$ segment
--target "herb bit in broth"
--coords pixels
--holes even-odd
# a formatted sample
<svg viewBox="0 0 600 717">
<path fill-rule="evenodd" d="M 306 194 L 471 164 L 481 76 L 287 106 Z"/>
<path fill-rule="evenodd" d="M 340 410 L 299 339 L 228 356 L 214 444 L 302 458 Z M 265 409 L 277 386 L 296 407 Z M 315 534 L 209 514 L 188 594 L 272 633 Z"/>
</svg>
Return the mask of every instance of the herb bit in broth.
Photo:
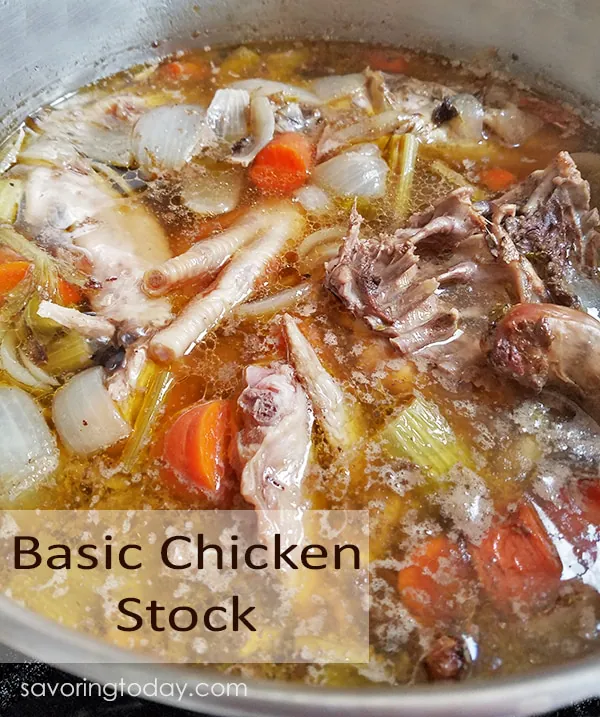
<svg viewBox="0 0 600 717">
<path fill-rule="evenodd" d="M 123 73 L 36 113 L 4 144 L 0 153 L 1 494 L 4 506 L 30 508 L 254 508 L 262 534 L 282 528 L 261 520 L 265 508 L 368 508 L 371 516 L 371 663 L 367 666 L 318 665 L 229 667 L 247 673 L 333 685 L 454 679 L 512 673 L 595 651 L 600 603 L 596 577 L 600 513 L 600 339 L 598 273 L 600 247 L 598 134 L 570 108 L 512 83 L 432 56 L 361 45 L 292 43 L 199 51 Z"/>
</svg>

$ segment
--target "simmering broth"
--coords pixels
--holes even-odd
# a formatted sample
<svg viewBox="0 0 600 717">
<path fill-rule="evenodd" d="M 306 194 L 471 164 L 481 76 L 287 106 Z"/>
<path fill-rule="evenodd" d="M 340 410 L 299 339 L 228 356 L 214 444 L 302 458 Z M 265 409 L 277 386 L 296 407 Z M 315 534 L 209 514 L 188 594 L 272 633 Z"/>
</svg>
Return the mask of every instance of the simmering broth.
<svg viewBox="0 0 600 717">
<path fill-rule="evenodd" d="M 435 56 L 363 45 L 323 42 L 206 49 L 124 72 L 39 111 L 4 146 L 0 194 L 2 386 L 18 387 L 20 399 L 6 399 L 4 413 L 23 411 L 22 391 L 32 397 L 50 433 L 38 438 L 36 471 L 21 467 L 18 451 L 2 474 L 4 507 L 58 509 L 262 508 L 245 485 L 244 472 L 258 450 L 243 431 L 260 424 L 264 437 L 282 409 L 272 397 L 292 387 L 316 420 L 308 436 L 309 464 L 297 469 L 295 506 L 370 510 L 372 662 L 367 666 L 261 665 L 227 668 L 257 675 L 337 685 L 416 682 L 514 673 L 595 651 L 599 602 L 594 573 L 600 516 L 598 399 L 600 374 L 591 361 L 600 336 L 597 275 L 600 221 L 591 208 L 599 195 L 598 134 L 573 110 L 490 71 L 467 68 Z M 558 555 L 567 543 L 581 568 L 573 579 Z M 260 392 L 273 415 L 262 423 Z M 104 409 L 81 408 L 81 398 Z"/>
</svg>

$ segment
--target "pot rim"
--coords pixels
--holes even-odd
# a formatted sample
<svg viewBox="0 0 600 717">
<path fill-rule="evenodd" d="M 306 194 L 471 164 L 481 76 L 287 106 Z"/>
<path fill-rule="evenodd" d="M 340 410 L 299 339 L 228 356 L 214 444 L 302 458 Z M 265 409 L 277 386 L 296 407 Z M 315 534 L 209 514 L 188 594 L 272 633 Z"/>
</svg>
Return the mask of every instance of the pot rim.
<svg viewBox="0 0 600 717">
<path fill-rule="evenodd" d="M 129 684 L 154 677 L 164 683 L 201 682 L 207 686 L 226 681 L 248 684 L 248 696 L 215 698 L 189 696 L 176 704 L 180 707 L 205 712 L 234 715 L 251 714 L 293 715 L 326 714 L 344 708 L 351 714 L 393 715 L 405 712 L 411 717 L 456 714 L 477 717 L 485 715 L 531 714 L 543 712 L 600 694 L 600 655 L 590 656 L 561 665 L 538 669 L 526 674 L 449 684 L 436 684 L 428 686 L 337 688 L 259 679 L 233 678 L 209 666 L 165 664 L 94 638 L 88 637 L 19 605 L 6 596 L 0 596 L 0 641 L 34 659 L 53 664 L 81 677 L 92 677 L 102 683 L 112 682 L 118 677 Z M 73 655 L 77 662 L 64 662 L 64 653 Z M 174 701 L 158 695 L 155 699 L 172 705 Z M 146 668 L 152 664 L 151 676 Z"/>
</svg>

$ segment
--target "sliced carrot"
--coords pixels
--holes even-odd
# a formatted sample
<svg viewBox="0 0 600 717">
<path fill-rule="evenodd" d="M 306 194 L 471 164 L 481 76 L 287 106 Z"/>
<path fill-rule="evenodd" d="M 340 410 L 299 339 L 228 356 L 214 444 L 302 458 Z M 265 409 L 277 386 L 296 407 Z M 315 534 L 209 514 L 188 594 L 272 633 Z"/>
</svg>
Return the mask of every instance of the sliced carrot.
<svg viewBox="0 0 600 717">
<path fill-rule="evenodd" d="M 505 190 L 517 181 L 517 177 L 509 171 L 498 167 L 488 168 L 480 172 L 482 182 L 492 191 L 496 192 Z"/>
<path fill-rule="evenodd" d="M 288 195 L 307 181 L 314 163 L 314 144 L 304 135 L 293 132 L 286 132 L 278 135 L 258 153 L 249 171 L 250 180 L 263 194 L 274 195 Z"/>
<path fill-rule="evenodd" d="M 163 447 L 163 458 L 179 478 L 212 495 L 219 493 L 224 486 L 228 463 L 228 453 L 232 423 L 231 419 L 232 407 L 231 401 L 223 400 L 216 400 L 206 403 L 196 404 L 179 414 L 165 435 Z"/>
<path fill-rule="evenodd" d="M 405 73 L 408 68 L 408 63 L 405 57 L 399 51 L 391 49 L 378 49 L 368 53 L 366 60 L 370 68 L 374 70 L 379 70 L 392 73 Z"/>
<path fill-rule="evenodd" d="M 448 624 L 465 616 L 472 601 L 472 572 L 468 561 L 462 553 L 458 545 L 445 536 L 438 536 L 429 539 L 417 548 L 409 558 L 409 564 L 398 573 L 397 586 L 403 602 L 415 618 L 425 625 Z"/>
<path fill-rule="evenodd" d="M 60 303 L 66 306 L 80 303 L 85 299 L 85 295 L 79 287 L 61 278 L 58 285 L 58 296 L 60 300 Z"/>
<path fill-rule="evenodd" d="M 10 261 L 0 264 L 0 296 L 6 295 L 20 283 L 26 277 L 31 265 L 28 261 Z"/>
<path fill-rule="evenodd" d="M 166 62 L 168 63 L 162 64 L 159 70 L 162 76 L 170 80 L 189 79 L 202 80 L 210 76 L 211 72 L 210 66 L 204 63 L 188 60 Z"/>
<path fill-rule="evenodd" d="M 553 603 L 560 583 L 562 566 L 559 556 L 534 507 L 528 501 L 523 501 L 515 513 L 502 520 L 497 520 L 479 545 L 471 545 L 471 553 L 480 582 L 490 598 L 499 608 L 515 610 L 521 614 L 540 609 Z"/>
</svg>

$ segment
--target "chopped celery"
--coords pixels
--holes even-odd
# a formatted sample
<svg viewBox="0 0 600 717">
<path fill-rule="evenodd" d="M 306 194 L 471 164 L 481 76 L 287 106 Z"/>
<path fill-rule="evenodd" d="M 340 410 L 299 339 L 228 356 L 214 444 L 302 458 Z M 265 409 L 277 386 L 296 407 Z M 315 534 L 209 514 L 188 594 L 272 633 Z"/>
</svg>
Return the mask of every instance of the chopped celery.
<svg viewBox="0 0 600 717">
<path fill-rule="evenodd" d="M 62 327 L 51 319 L 42 317 L 37 314 L 41 300 L 39 296 L 36 292 L 29 300 L 24 312 L 24 321 L 34 334 L 40 334 L 46 336 L 51 335 Z"/>
<path fill-rule="evenodd" d="M 43 368 L 53 375 L 58 375 L 77 371 L 91 365 L 92 349 L 89 342 L 76 331 L 69 331 L 68 333 L 52 341 L 47 348 L 47 360 Z"/>
<path fill-rule="evenodd" d="M 14 178 L 0 178 L 0 223 L 7 223 L 12 224 L 16 218 L 23 191 L 23 184 L 22 180 Z"/>
<path fill-rule="evenodd" d="M 457 463 L 470 463 L 468 452 L 456 437 L 452 429 L 435 404 L 418 395 L 410 405 L 401 411 L 385 428 L 382 435 L 385 448 L 391 456 L 406 458 L 434 477 L 441 476 Z"/>
<path fill-rule="evenodd" d="M 285 51 L 268 53 L 265 58 L 265 63 L 270 76 L 274 79 L 280 81 L 290 81 L 294 75 L 310 58 L 311 54 L 309 48 L 295 48 Z"/>
<path fill-rule="evenodd" d="M 473 193 L 473 200 L 478 201 L 485 199 L 487 195 L 482 190 L 477 188 L 467 180 L 458 172 L 457 172 L 445 163 L 438 159 L 431 161 L 430 169 L 436 174 L 451 184 L 457 187 L 468 187 L 474 190 Z"/>
<path fill-rule="evenodd" d="M 8 328 L 14 326 L 16 316 L 24 309 L 33 290 L 34 281 L 30 271 L 25 278 L 11 291 L 0 307 L 0 336 Z"/>
<path fill-rule="evenodd" d="M 220 66 L 220 74 L 223 75 L 227 74 L 235 78 L 242 77 L 250 77 L 258 70 L 261 63 L 260 55 L 256 52 L 244 46 L 241 46 L 229 54 L 223 61 Z"/>
<path fill-rule="evenodd" d="M 393 199 L 394 213 L 397 219 L 401 220 L 406 218 L 409 213 L 412 187 L 419 146 L 419 141 L 415 135 L 409 133 L 400 136 L 392 135 L 387 148 L 388 163 L 391 171 L 396 178 Z"/>
<path fill-rule="evenodd" d="M 129 473 L 133 470 L 151 434 L 152 429 L 169 391 L 173 383 L 174 377 L 172 372 L 168 370 L 160 370 L 154 365 L 154 374 L 147 388 L 138 414 L 135 421 L 134 428 L 124 448 L 121 460 L 124 473 Z"/>
</svg>

